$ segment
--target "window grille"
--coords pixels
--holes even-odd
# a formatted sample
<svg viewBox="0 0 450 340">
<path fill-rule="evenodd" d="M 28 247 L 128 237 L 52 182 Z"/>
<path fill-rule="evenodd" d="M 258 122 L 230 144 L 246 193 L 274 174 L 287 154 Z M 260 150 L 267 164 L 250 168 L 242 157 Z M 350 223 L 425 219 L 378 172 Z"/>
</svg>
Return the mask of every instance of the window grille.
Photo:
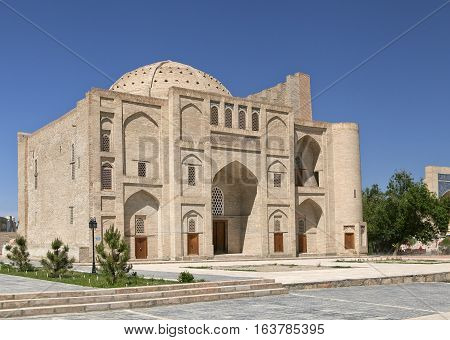
<svg viewBox="0 0 450 340">
<path fill-rule="evenodd" d="M 195 227 L 196 222 L 195 224 L 195 220 L 194 218 L 190 218 L 188 224 L 188 232 L 190 233 L 194 233 L 196 228 L 195 229 L 196 225 Z"/>
<path fill-rule="evenodd" d="M 240 111 L 239 112 L 239 129 L 245 129 L 246 127 L 246 112 L 242 110 Z"/>
<path fill-rule="evenodd" d="M 69 208 L 69 220 L 70 224 L 73 224 L 74 222 L 74 207 L 72 206 L 70 207 Z"/>
<path fill-rule="evenodd" d="M 73 163 L 75 162 L 71 163 L 71 176 L 72 180 L 75 180 L 75 163 Z"/>
<path fill-rule="evenodd" d="M 196 184 L 196 174 L 195 167 L 193 166 L 188 166 L 188 185 L 191 186 L 195 186 Z"/>
<path fill-rule="evenodd" d="M 111 166 L 107 165 L 103 165 L 105 166 L 102 166 L 101 177 L 101 186 L 102 190 L 111 190 L 112 188 L 112 170 Z"/>
<path fill-rule="evenodd" d="M 274 230 L 275 232 L 279 232 L 281 229 L 281 216 L 275 216 L 274 219 Z"/>
<path fill-rule="evenodd" d="M 102 151 L 106 152 L 110 152 L 110 139 L 109 135 L 105 133 L 105 134 L 102 135 L 102 141 L 101 145 Z"/>
<path fill-rule="evenodd" d="M 141 177 L 146 177 L 146 163 L 144 162 L 138 162 L 138 176 Z"/>
<path fill-rule="evenodd" d="M 257 112 L 254 112 L 252 115 L 252 131 L 259 131 L 259 116 Z"/>
<path fill-rule="evenodd" d="M 219 122 L 218 111 L 218 107 L 216 106 L 211 106 L 210 119 L 210 124 L 213 125 L 217 126 Z"/>
<path fill-rule="evenodd" d="M 305 221 L 304 219 L 300 219 L 298 222 L 298 233 L 305 233 L 306 231 L 306 226 Z"/>
<path fill-rule="evenodd" d="M 212 212 L 213 216 L 220 216 L 224 214 L 224 198 L 223 193 L 221 189 L 217 187 L 214 187 L 212 191 Z"/>
<path fill-rule="evenodd" d="M 232 112 L 231 108 L 227 108 L 225 111 L 225 127 L 230 128 L 232 128 Z"/>
<path fill-rule="evenodd" d="M 274 177 L 273 181 L 274 187 L 281 187 L 281 173 L 274 173 Z"/>
<path fill-rule="evenodd" d="M 144 223 L 144 219 L 141 217 L 136 217 L 135 220 L 135 233 L 138 234 L 144 234 L 145 232 Z"/>
</svg>

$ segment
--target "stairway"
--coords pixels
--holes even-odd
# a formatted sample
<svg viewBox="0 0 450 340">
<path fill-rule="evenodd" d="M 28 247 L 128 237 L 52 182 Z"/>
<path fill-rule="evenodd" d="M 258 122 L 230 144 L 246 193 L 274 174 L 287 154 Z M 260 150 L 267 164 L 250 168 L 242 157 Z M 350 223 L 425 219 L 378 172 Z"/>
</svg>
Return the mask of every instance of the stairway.
<svg viewBox="0 0 450 340">
<path fill-rule="evenodd" d="M 76 313 L 121 309 L 144 308 L 163 305 L 213 301 L 231 299 L 286 294 L 288 290 L 272 280 L 262 279 L 243 280 L 165 285 L 121 288 L 111 289 L 97 289 L 73 291 L 46 292 L 8 294 L 0 294 L 0 318 L 13 318 L 49 314 Z"/>
</svg>

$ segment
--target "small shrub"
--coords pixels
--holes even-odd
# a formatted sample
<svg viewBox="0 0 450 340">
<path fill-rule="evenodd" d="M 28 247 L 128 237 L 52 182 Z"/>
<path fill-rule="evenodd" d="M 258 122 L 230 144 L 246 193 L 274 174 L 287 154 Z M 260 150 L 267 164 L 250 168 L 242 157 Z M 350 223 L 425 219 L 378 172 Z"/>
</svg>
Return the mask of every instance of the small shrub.
<svg viewBox="0 0 450 340">
<path fill-rule="evenodd" d="M 132 265 L 127 263 L 129 259 L 129 247 L 122 238 L 120 231 L 112 226 L 105 232 L 104 239 L 100 244 L 96 245 L 97 257 L 102 273 L 105 277 L 108 283 L 115 285 L 119 279 L 127 277 L 127 275 L 132 268 Z"/>
<path fill-rule="evenodd" d="M 47 252 L 46 258 L 41 259 L 41 264 L 46 272 L 52 277 L 57 277 L 65 274 L 68 270 L 72 268 L 75 261 L 74 257 L 70 258 L 68 254 L 70 248 L 57 238 L 51 244 L 52 250 Z"/>
<path fill-rule="evenodd" d="M 31 263 L 29 257 L 30 255 L 27 248 L 27 242 L 24 236 L 18 236 L 15 240 L 13 245 L 9 244 L 5 247 L 8 252 L 7 257 L 11 262 L 11 265 L 21 272 L 30 271 L 35 270 Z"/>
<path fill-rule="evenodd" d="M 194 282 L 194 277 L 191 273 L 187 271 L 184 271 L 180 273 L 178 277 L 178 282 L 183 283 L 190 283 Z"/>
</svg>

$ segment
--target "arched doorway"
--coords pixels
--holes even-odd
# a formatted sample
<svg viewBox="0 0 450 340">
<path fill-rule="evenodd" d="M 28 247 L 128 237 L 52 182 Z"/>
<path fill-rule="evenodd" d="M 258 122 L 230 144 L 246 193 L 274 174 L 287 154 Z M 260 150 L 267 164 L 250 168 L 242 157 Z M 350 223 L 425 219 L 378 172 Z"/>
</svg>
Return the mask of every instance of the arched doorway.
<svg viewBox="0 0 450 340">
<path fill-rule="evenodd" d="M 321 149 L 318 143 L 312 137 L 308 136 L 304 136 L 296 143 L 295 148 L 295 186 L 318 187 L 320 183 L 319 175 L 319 171 L 316 169 L 320 154 Z"/>
<path fill-rule="evenodd" d="M 299 254 L 304 253 L 318 253 L 317 245 L 318 231 L 322 222 L 322 209 L 317 203 L 310 199 L 307 199 L 301 203 L 296 212 L 297 228 L 297 251 Z"/>
<path fill-rule="evenodd" d="M 214 254 L 233 253 L 244 253 L 251 242 L 255 242 L 255 236 L 250 236 L 258 225 L 255 201 L 257 190 L 258 181 L 256 177 L 248 168 L 238 161 L 234 161 L 221 169 L 215 176 L 213 180 L 212 199 L 213 233 Z M 248 231 L 252 228 L 252 232 Z"/>
<path fill-rule="evenodd" d="M 158 201 L 152 195 L 145 191 L 142 190 L 135 193 L 128 198 L 125 203 L 124 215 L 125 219 L 124 223 L 125 229 L 125 237 L 127 240 L 130 247 L 130 256 L 139 259 L 144 259 L 157 256 L 157 235 L 159 219 L 158 215 L 159 205 Z"/>
</svg>

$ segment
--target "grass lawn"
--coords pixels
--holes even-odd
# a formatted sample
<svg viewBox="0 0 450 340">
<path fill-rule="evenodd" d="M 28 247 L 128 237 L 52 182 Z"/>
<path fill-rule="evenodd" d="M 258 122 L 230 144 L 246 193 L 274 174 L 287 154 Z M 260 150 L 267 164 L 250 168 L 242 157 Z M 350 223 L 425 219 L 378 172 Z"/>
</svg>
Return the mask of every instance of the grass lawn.
<svg viewBox="0 0 450 340">
<path fill-rule="evenodd" d="M 56 278 L 49 277 L 46 272 L 39 268 L 34 271 L 26 272 L 20 272 L 8 265 L 4 264 L 0 264 L 0 274 L 12 275 L 17 276 L 43 280 L 77 285 L 95 288 L 110 288 L 154 285 L 173 284 L 179 283 L 176 281 L 170 281 L 170 280 L 146 278 L 139 276 L 130 276 L 119 281 L 113 286 L 109 284 L 101 274 L 94 274 L 72 271 L 67 272 L 64 276 Z"/>
</svg>

